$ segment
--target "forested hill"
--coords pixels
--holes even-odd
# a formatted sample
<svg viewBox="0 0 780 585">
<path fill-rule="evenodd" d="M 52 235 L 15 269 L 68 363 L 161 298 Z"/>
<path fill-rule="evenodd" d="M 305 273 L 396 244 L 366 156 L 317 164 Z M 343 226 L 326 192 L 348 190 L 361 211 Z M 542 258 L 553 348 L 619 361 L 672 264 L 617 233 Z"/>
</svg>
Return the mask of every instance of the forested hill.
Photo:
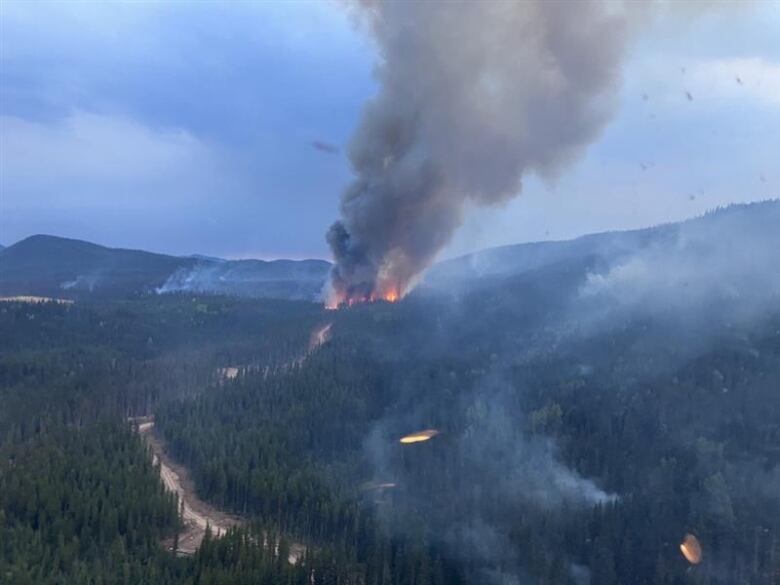
<svg viewBox="0 0 780 585">
<path fill-rule="evenodd" d="M 677 244 L 686 234 L 694 234 L 701 239 L 709 239 L 713 242 L 737 240 L 758 234 L 768 246 L 780 244 L 780 200 L 775 199 L 756 203 L 732 205 L 714 210 L 702 216 L 684 221 L 635 230 L 607 232 L 588 235 L 571 240 L 527 243 L 494 248 L 438 263 L 427 274 L 425 282 L 432 287 L 451 286 L 455 283 L 477 279 L 520 274 L 563 263 L 587 268 L 595 261 L 601 264 L 611 264 L 653 248 L 668 248 Z"/>
<path fill-rule="evenodd" d="M 150 453 L 128 422 L 128 417 L 153 413 L 161 401 L 187 399 L 222 381 L 221 365 L 258 363 L 271 368 L 288 362 L 308 346 L 311 329 L 320 323 L 320 309 L 312 304 L 281 301 L 256 302 L 174 295 L 127 301 L 71 304 L 0 302 L 0 402 L 0 583 L 17 585 L 102 584 L 289 583 L 307 584 L 315 559 L 298 568 L 279 562 L 278 552 L 288 546 L 267 528 L 261 534 L 234 533 L 218 541 L 208 537 L 194 559 L 179 558 L 165 551 L 163 542 L 175 542 L 179 522 L 177 501 L 164 490 Z"/>
<path fill-rule="evenodd" d="M 112 296 L 142 292 L 162 285 L 171 273 L 183 267 L 192 267 L 197 262 L 193 259 L 179 258 L 137 250 L 113 249 L 83 241 L 36 234 L 3 250 L 0 254 L 0 294 L 22 294 L 69 297 L 74 294 L 97 293 Z"/>
<path fill-rule="evenodd" d="M 486 276 L 456 287 L 421 290 L 394 304 L 379 302 L 328 312 L 315 303 L 188 294 L 149 295 L 119 300 L 86 296 L 72 304 L 0 302 L 0 583 L 67 583 L 443 585 L 777 585 L 780 581 L 780 293 L 775 204 L 726 209 L 676 229 L 669 237 L 615 258 L 564 258 L 542 266 Z M 151 414 L 174 459 L 188 468 L 201 498 L 246 520 L 225 539 L 208 538 L 194 558 L 175 557 L 162 547 L 177 535 L 177 502 L 164 492 L 150 455 L 126 419 Z M 701 543 L 701 562 L 690 563 L 679 548 L 688 533 Z M 296 566 L 285 560 L 290 541 L 305 544 L 307 552 Z M 406 445 L 399 438 L 425 429 L 430 439 Z"/>
<path fill-rule="evenodd" d="M 290 260 L 268 261 L 255 260 L 233 261 L 202 257 L 178 257 L 135 250 L 109 248 L 83 241 L 36 234 L 0 251 L 0 295 L 35 295 L 70 298 L 126 298 L 140 295 L 173 292 L 206 292 L 239 296 L 314 300 L 318 297 L 330 264 L 320 260 L 294 261 Z"/>
<path fill-rule="evenodd" d="M 77 240 L 40 235 L 28 238 L 0 251 L 0 295 L 36 295 L 70 298 L 126 298 L 145 294 L 176 293 L 221 294 L 244 297 L 318 301 L 331 265 L 324 260 L 278 261 L 246 260 L 230 261 L 204 256 L 177 257 L 135 250 L 112 249 Z M 615 266 L 630 258 L 650 254 L 675 256 L 685 246 L 691 249 L 700 244 L 715 254 L 732 241 L 736 250 L 745 250 L 744 235 L 750 240 L 760 239 L 765 247 L 780 246 L 780 200 L 730 206 L 687 221 L 638 230 L 595 234 L 567 241 L 530 243 L 491 249 L 437 264 L 431 268 L 417 292 L 457 289 L 484 285 L 485 281 L 534 274 L 534 278 L 545 278 L 544 273 L 565 266 L 569 273 L 583 276 L 589 272 Z"/>
</svg>

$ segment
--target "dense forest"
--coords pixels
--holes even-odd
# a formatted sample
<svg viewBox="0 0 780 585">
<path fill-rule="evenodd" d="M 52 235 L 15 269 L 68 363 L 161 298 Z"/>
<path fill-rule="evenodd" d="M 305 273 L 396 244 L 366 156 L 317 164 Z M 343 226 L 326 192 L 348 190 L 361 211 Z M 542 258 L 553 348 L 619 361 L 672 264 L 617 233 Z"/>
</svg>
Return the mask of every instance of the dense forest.
<svg viewBox="0 0 780 585">
<path fill-rule="evenodd" d="M 723 307 L 681 327 L 677 313 L 619 314 L 596 326 L 570 321 L 563 284 L 573 277 L 564 263 L 541 279 L 530 276 L 483 282 L 444 295 L 424 290 L 397 304 L 376 303 L 333 312 L 302 302 L 173 295 L 65 305 L 0 302 L 0 583 L 264 583 L 632 585 L 733 584 L 776 585 L 780 576 L 780 311 L 769 308 L 757 319 L 740 319 Z M 127 419 L 154 414 L 157 432 L 191 474 L 201 498 L 246 520 L 220 539 L 210 534 L 192 557 L 173 555 L 161 543 L 175 541 L 181 521 L 177 499 L 164 489 L 149 449 Z M 686 533 L 695 535 L 703 548 L 701 564 L 689 564 L 678 548 Z M 398 438 L 424 428 L 439 431 L 431 440 L 406 445 Z M 306 553 L 293 565 L 286 560 L 291 543 L 303 543 Z M 312 333 L 331 323 L 329 341 L 312 346 Z M 236 368 L 232 380 L 219 373 L 226 367 Z"/>
</svg>

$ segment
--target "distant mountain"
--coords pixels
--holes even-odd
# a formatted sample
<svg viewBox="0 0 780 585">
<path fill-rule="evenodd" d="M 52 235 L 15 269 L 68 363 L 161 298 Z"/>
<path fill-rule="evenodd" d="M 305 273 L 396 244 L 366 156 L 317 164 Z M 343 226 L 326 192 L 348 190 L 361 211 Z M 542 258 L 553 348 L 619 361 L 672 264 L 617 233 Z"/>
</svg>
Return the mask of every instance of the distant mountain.
<svg viewBox="0 0 780 585">
<path fill-rule="evenodd" d="M 621 332 L 630 323 L 653 326 L 653 333 L 626 340 L 626 351 L 647 346 L 665 347 L 670 338 L 698 352 L 722 329 L 741 328 L 748 331 L 766 322 L 769 315 L 780 315 L 780 200 L 721 208 L 691 220 L 639 230 L 591 235 L 566 242 L 544 242 L 491 249 L 436 265 L 402 305 L 411 312 L 432 312 L 432 319 L 419 325 L 420 330 L 434 329 L 441 332 L 441 345 L 454 347 L 462 360 L 470 347 L 483 352 L 486 347 L 510 351 L 519 361 L 532 354 L 564 352 L 583 340 L 604 331 Z M 441 347 L 426 340 L 422 332 L 414 345 L 417 351 L 441 352 Z"/>
<path fill-rule="evenodd" d="M 758 203 L 733 205 L 712 211 L 700 217 L 684 221 L 635 230 L 608 232 L 588 235 L 571 240 L 530 243 L 493 248 L 438 263 L 429 270 L 424 281 L 424 287 L 432 289 L 453 287 L 469 283 L 475 286 L 497 279 L 565 267 L 567 272 L 577 272 L 581 275 L 601 273 L 643 252 L 650 250 L 662 250 L 671 258 L 685 254 L 690 255 L 694 249 L 703 252 L 716 249 L 733 239 L 736 246 L 745 238 L 763 238 L 755 243 L 758 249 L 752 253 L 774 249 L 776 255 L 780 256 L 780 199 Z"/>
<path fill-rule="evenodd" d="M 186 257 L 197 259 L 198 260 L 214 262 L 224 262 L 226 259 L 216 257 L 199 254 L 192 254 Z"/>
<path fill-rule="evenodd" d="M 198 260 L 194 266 L 183 267 L 175 272 L 156 290 L 161 293 L 180 292 L 199 292 L 254 297 L 281 298 L 297 300 L 318 300 L 331 264 L 322 260 L 304 260 L 300 261 L 284 260 L 269 261 L 255 260 Z"/>
<path fill-rule="evenodd" d="M 287 298 L 315 300 L 318 296 L 330 266 L 328 262 L 317 260 L 297 261 L 283 260 L 266 262 L 258 260 L 229 261 L 199 257 L 178 257 L 141 251 L 105 247 L 83 241 L 37 234 L 0 251 L 0 295 L 25 294 L 72 298 L 86 296 L 108 297 L 171 292 L 197 292 L 259 297 Z"/>
<path fill-rule="evenodd" d="M 161 285 L 172 272 L 197 262 L 193 259 L 184 259 L 141 251 L 109 248 L 82 241 L 45 235 L 34 235 L 0 251 L 0 294 L 30 294 L 50 296 L 76 296 L 87 293 L 110 295 L 138 293 Z"/>
<path fill-rule="evenodd" d="M 729 206 L 687 221 L 636 230 L 595 234 L 566 241 L 530 243 L 489 249 L 433 265 L 414 294 L 419 295 L 489 290 L 492 300 L 509 302 L 520 286 L 528 305 L 531 295 L 544 305 L 582 291 L 624 299 L 650 289 L 661 299 L 670 289 L 684 290 L 689 298 L 695 282 L 728 294 L 749 294 L 752 289 L 770 293 L 780 264 L 780 200 L 757 203 Z M 19 294 L 66 297 L 91 296 L 122 296 L 142 294 L 187 292 L 307 300 L 318 300 L 331 264 L 322 260 L 233 261 L 198 255 L 178 257 L 141 251 L 109 248 L 78 240 L 37 235 L 0 250 L 0 295 Z M 767 277 L 756 282 L 756 275 L 765 273 Z"/>
</svg>

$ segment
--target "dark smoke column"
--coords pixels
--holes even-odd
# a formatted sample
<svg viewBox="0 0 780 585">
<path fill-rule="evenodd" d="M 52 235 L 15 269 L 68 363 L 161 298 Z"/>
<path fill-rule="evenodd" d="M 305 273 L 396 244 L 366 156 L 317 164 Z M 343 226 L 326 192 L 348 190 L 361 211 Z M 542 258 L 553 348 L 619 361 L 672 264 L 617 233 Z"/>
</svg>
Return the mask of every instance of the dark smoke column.
<svg viewBox="0 0 780 585">
<path fill-rule="evenodd" d="M 405 294 L 457 229 L 469 204 L 486 205 L 501 203 L 520 193 L 523 174 L 530 171 L 549 177 L 598 135 L 611 113 L 623 49 L 626 15 L 619 5 L 585 2 L 497 1 L 475 2 L 361 2 L 355 6 L 377 42 L 380 59 L 376 72 L 381 92 L 367 104 L 349 152 L 355 179 L 342 196 L 341 217 L 326 234 L 335 259 L 327 301 L 329 305 L 382 298 L 393 300 Z"/>
</svg>

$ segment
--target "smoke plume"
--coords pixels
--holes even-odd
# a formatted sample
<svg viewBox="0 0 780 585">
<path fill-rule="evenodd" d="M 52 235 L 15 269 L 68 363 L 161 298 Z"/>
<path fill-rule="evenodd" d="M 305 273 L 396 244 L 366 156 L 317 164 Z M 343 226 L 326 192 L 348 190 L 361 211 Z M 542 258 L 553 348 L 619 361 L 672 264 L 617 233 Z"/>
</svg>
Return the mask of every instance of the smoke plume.
<svg viewBox="0 0 780 585">
<path fill-rule="evenodd" d="M 330 304 L 403 296 L 460 226 L 467 204 L 486 205 L 503 203 L 520 192 L 525 172 L 550 176 L 595 138 L 609 117 L 618 79 L 627 18 L 618 5 L 592 2 L 524 2 L 360 2 L 357 11 L 375 38 L 380 58 L 376 71 L 380 92 L 367 104 L 348 153 L 355 176 L 341 198 L 341 217 L 326 234 L 336 262 L 331 273 Z"/>
<path fill-rule="evenodd" d="M 549 514 L 565 509 L 569 513 L 614 501 L 618 496 L 602 491 L 594 481 L 582 476 L 559 460 L 557 448 L 551 439 L 527 434 L 518 422 L 526 416 L 518 406 L 522 389 L 511 384 L 504 376 L 505 370 L 498 366 L 475 380 L 474 388 L 466 390 L 468 383 L 464 377 L 457 382 L 461 393 L 456 397 L 447 391 L 444 405 L 436 389 L 421 397 L 414 383 L 405 389 L 412 395 L 404 396 L 392 411 L 375 425 L 365 445 L 377 482 L 391 479 L 399 488 L 393 492 L 393 504 L 378 508 L 379 518 L 391 533 L 413 537 L 421 529 L 417 522 L 422 521 L 426 540 L 444 548 L 450 556 L 462 562 L 470 583 L 512 585 L 529 583 L 524 564 L 510 538 L 511 532 L 531 516 Z M 449 425 L 428 444 L 405 446 L 388 439 L 398 435 L 398 429 L 409 428 L 434 420 L 441 415 Z"/>
</svg>

